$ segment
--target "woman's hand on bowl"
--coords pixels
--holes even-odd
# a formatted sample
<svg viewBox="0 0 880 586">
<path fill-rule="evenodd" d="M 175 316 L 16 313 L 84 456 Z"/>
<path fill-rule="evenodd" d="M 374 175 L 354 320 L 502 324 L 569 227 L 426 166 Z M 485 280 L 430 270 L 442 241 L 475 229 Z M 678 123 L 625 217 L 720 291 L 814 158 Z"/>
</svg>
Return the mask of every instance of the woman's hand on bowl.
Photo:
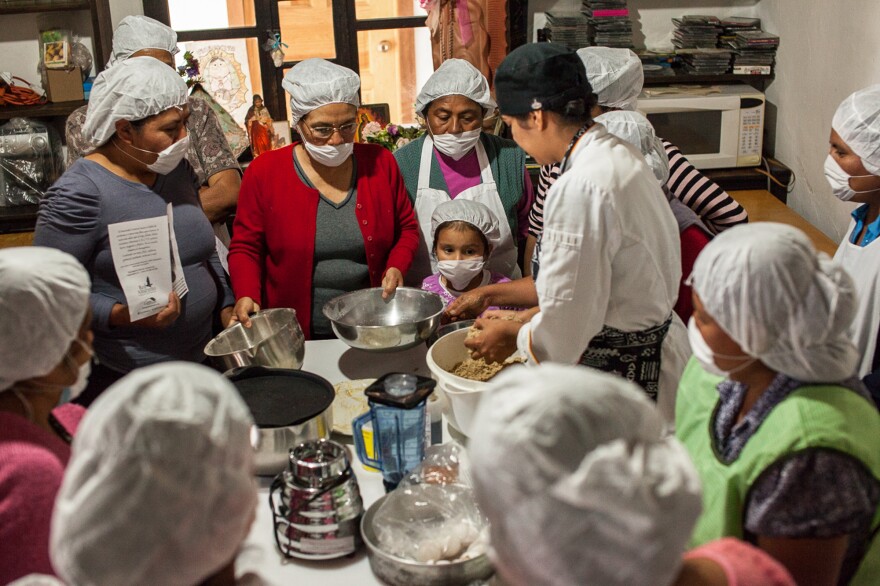
<svg viewBox="0 0 880 586">
<path fill-rule="evenodd" d="M 227 306 L 222 308 L 220 312 L 220 318 L 223 328 L 227 328 L 236 323 L 235 319 L 234 306 Z"/>
<path fill-rule="evenodd" d="M 403 284 L 403 275 L 399 269 L 392 267 L 387 269 L 382 281 L 382 287 L 383 289 L 382 298 L 387 299 L 392 296 L 397 288 Z"/>
<path fill-rule="evenodd" d="M 250 315 L 259 311 L 260 309 L 259 305 L 250 297 L 242 297 L 237 300 L 229 320 L 225 327 L 229 327 L 237 323 L 241 323 L 244 327 L 249 328 L 251 327 Z"/>
<path fill-rule="evenodd" d="M 524 323 L 506 319 L 481 318 L 476 321 L 472 327 L 481 331 L 477 334 L 466 338 L 464 344 L 470 351 L 471 357 L 475 359 L 482 358 L 487 362 L 502 362 L 517 350 L 517 334 Z"/>
</svg>

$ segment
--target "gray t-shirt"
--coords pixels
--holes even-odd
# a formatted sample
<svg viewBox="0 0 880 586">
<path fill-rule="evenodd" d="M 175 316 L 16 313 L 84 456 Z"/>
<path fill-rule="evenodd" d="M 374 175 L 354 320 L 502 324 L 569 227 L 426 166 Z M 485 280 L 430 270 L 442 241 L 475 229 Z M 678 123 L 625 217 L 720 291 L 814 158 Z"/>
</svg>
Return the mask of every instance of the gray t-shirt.
<svg viewBox="0 0 880 586">
<path fill-rule="evenodd" d="M 369 271 L 362 233 L 355 214 L 357 195 L 355 179 L 357 175 L 356 163 L 353 159 L 352 185 L 345 199 L 339 203 L 334 203 L 321 194 L 317 208 L 314 258 L 311 326 L 313 339 L 333 337 L 332 326 L 322 312 L 323 305 L 331 299 L 342 294 L 370 286 Z M 294 156 L 295 165 L 298 176 L 308 187 L 315 188 L 308 179 Z"/>
<path fill-rule="evenodd" d="M 190 165 L 184 160 L 168 175 L 159 175 L 152 187 L 123 179 L 97 163 L 86 159 L 78 159 L 49 190 L 41 202 L 34 238 L 34 245 L 53 247 L 72 254 L 85 266 L 92 280 L 91 303 L 93 314 L 94 348 L 100 362 L 113 370 L 127 372 L 139 367 L 170 360 L 203 361 L 203 348 L 211 338 L 212 317 L 217 306 L 218 294 L 222 295 L 220 306 L 234 305 L 234 299 L 215 251 L 213 230 L 199 204 L 197 180 Z M 165 216 L 168 202 L 173 205 L 174 227 L 182 266 L 189 291 L 182 300 L 181 315 L 171 326 L 163 330 L 135 327 L 113 328 L 108 323 L 111 309 L 116 303 L 125 304 L 126 300 L 115 271 L 108 234 L 109 224 Z"/>
</svg>

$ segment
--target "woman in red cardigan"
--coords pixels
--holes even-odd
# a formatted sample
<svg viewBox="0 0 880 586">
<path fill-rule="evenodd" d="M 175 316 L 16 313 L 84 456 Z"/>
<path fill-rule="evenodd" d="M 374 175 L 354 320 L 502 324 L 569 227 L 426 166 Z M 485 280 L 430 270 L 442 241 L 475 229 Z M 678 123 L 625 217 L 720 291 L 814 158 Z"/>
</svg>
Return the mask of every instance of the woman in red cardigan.
<svg viewBox="0 0 880 586">
<path fill-rule="evenodd" d="M 293 307 L 307 339 L 332 338 L 330 323 L 320 311 L 327 300 L 346 292 L 372 286 L 382 286 L 387 297 L 401 284 L 418 245 L 418 226 L 395 160 L 389 152 L 377 145 L 353 144 L 360 80 L 353 71 L 320 59 L 309 59 L 294 66 L 281 83 L 290 96 L 293 121 L 304 141 L 263 154 L 249 165 L 242 182 L 229 257 L 229 268 L 236 299 L 234 319 L 250 326 L 248 315 L 262 307 Z"/>
</svg>

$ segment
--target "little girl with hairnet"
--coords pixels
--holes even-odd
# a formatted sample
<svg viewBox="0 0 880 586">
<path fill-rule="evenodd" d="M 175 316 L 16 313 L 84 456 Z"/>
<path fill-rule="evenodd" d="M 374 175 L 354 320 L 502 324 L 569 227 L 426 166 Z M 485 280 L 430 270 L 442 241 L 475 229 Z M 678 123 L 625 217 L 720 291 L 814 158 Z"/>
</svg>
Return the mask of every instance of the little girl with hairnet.
<svg viewBox="0 0 880 586">
<path fill-rule="evenodd" d="M 498 217 L 484 204 L 471 200 L 455 199 L 439 204 L 435 209 L 431 218 L 433 239 L 432 254 L 436 257 L 438 272 L 425 278 L 422 283 L 422 289 L 439 294 L 447 305 L 463 293 L 484 285 L 511 281 L 506 275 L 487 269 L 486 264 L 501 238 Z"/>
<path fill-rule="evenodd" d="M 859 357 L 848 331 L 857 307 L 856 291 L 848 274 L 823 255 L 818 255 L 806 235 L 796 228 L 769 222 L 735 227 L 717 236 L 698 257 L 691 277 L 695 311 L 687 329 L 694 355 L 681 378 L 676 405 L 676 433 L 694 460 L 703 485 L 703 511 L 690 542 L 693 547 L 724 537 L 742 538 L 760 547 L 785 565 L 799 584 L 876 584 L 880 571 L 880 544 L 876 537 L 880 524 L 880 416 L 856 374 Z"/>
<path fill-rule="evenodd" d="M 481 423 L 473 433 L 469 445 L 473 483 L 478 501 L 490 523 L 490 551 L 500 582 L 508 586 L 556 585 L 649 586 L 795 586 L 785 569 L 761 551 L 737 540 L 723 540 L 681 556 L 700 511 L 700 481 L 684 447 L 674 438 L 666 435 L 660 414 L 640 388 L 622 378 L 583 367 L 545 364 L 533 368 L 504 372 L 497 376 L 478 408 L 477 418 Z"/>
</svg>

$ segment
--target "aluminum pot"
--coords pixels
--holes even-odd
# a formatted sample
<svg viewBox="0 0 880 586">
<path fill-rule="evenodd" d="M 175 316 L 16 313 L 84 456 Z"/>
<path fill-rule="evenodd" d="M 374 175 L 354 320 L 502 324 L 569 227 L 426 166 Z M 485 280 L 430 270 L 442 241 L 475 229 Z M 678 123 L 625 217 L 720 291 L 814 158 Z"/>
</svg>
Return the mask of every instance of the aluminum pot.
<svg viewBox="0 0 880 586">
<path fill-rule="evenodd" d="M 257 366 L 250 366 L 229 371 L 226 375 L 236 387 L 251 411 L 255 424 L 251 432 L 251 442 L 255 450 L 255 464 L 257 475 L 273 477 L 288 466 L 290 449 L 309 440 L 326 439 L 330 437 L 333 422 L 331 404 L 335 397 L 333 386 L 325 379 L 312 373 L 287 369 L 276 369 Z"/>
<path fill-rule="evenodd" d="M 257 312 L 251 316 L 252 327 L 248 328 L 239 323 L 226 329 L 209 342 L 203 352 L 224 371 L 239 367 L 254 365 L 279 368 L 298 369 L 303 365 L 305 346 L 305 338 L 296 317 L 295 310 L 288 308 L 275 308 Z"/>
<path fill-rule="evenodd" d="M 441 564 L 429 564 L 401 558 L 382 551 L 378 546 L 378 541 L 373 525 L 375 515 L 387 497 L 386 494 L 370 506 L 361 521 L 361 535 L 367 548 L 369 561 L 373 573 L 384 582 L 392 586 L 408 586 L 416 584 L 420 586 L 463 586 L 489 578 L 495 573 L 486 553 L 468 560 Z"/>
</svg>

